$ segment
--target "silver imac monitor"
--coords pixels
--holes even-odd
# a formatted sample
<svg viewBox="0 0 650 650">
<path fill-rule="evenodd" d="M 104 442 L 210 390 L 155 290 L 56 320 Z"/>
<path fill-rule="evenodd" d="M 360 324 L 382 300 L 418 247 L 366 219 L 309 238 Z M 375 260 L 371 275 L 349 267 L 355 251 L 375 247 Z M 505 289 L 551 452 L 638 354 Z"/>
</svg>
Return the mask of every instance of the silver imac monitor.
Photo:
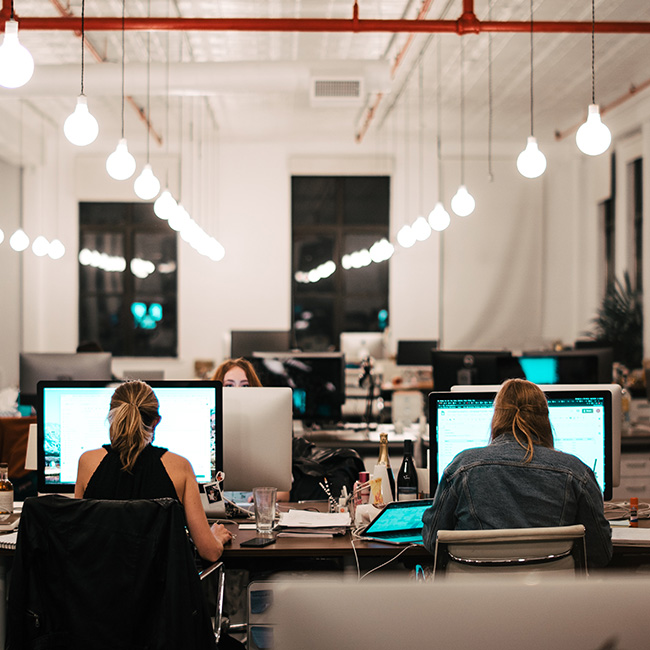
<svg viewBox="0 0 650 650">
<path fill-rule="evenodd" d="M 263 388 L 251 387 L 241 388 L 232 387 L 223 389 L 223 451 L 224 489 L 228 491 L 251 491 L 254 487 L 269 486 L 285 491 L 291 490 L 292 470 L 292 389 L 287 387 L 273 387 Z"/>
<path fill-rule="evenodd" d="M 622 389 L 620 385 L 611 383 L 601 384 L 539 384 L 540 388 L 546 393 L 550 391 L 583 391 L 606 390 L 611 393 L 611 414 L 612 448 L 611 452 L 612 464 L 612 487 L 620 486 L 620 466 L 622 414 Z M 498 392 L 500 385 L 475 386 L 468 386 L 459 385 L 450 387 L 452 391 L 479 391 Z"/>
<path fill-rule="evenodd" d="M 381 359 L 385 357 L 384 346 L 384 336 L 382 332 L 342 332 L 340 335 L 340 350 L 345 356 L 346 364 L 360 364 L 365 358 Z"/>
<path fill-rule="evenodd" d="M 38 381 L 108 380 L 112 379 L 112 354 L 108 352 L 54 353 L 22 352 L 19 356 L 19 377 L 20 399 L 21 404 L 36 406 L 37 392 Z"/>
<path fill-rule="evenodd" d="M 648 580 L 637 576 L 625 577 L 616 574 L 606 579 L 588 580 L 550 578 L 513 582 L 482 575 L 482 580 L 415 582 L 400 578 L 345 582 L 327 578 L 285 580 L 267 584 L 272 593 L 269 606 L 257 618 L 267 622 L 265 631 L 272 642 L 260 647 L 272 647 L 284 650 L 329 650 L 333 648 L 390 648 L 403 646 L 406 638 L 412 648 L 443 648 L 447 650 L 466 650 L 480 646 L 482 650 L 499 650 L 521 648 L 528 650 L 627 650 L 647 647 L 650 634 L 650 619 L 647 615 Z M 367 603 L 383 615 L 369 616 L 362 608 Z M 249 636 L 255 638 L 254 626 L 263 627 L 263 623 L 251 625 Z M 515 615 L 524 608 L 526 615 Z"/>
</svg>

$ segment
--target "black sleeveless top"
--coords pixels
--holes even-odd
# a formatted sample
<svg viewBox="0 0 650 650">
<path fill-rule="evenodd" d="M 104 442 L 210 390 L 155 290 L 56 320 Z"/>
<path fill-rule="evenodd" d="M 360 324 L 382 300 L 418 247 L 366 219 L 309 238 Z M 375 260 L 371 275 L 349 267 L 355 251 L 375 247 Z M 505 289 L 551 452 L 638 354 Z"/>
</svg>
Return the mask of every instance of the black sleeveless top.
<svg viewBox="0 0 650 650">
<path fill-rule="evenodd" d="M 91 477 L 84 492 L 84 498 L 113 500 L 150 499 L 170 497 L 178 500 L 174 485 L 163 464 L 161 458 L 168 449 L 148 445 L 144 448 L 138 457 L 133 468 L 130 473 L 123 470 L 119 454 L 111 448 L 111 444 L 103 445 L 107 453 Z"/>
</svg>

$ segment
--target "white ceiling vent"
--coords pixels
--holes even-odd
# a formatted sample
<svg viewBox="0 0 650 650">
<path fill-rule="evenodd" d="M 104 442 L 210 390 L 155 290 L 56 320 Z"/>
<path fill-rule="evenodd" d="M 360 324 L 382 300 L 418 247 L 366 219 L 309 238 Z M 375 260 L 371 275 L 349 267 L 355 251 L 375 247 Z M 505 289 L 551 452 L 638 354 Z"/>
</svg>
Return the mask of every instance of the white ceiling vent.
<svg viewBox="0 0 650 650">
<path fill-rule="evenodd" d="M 335 106 L 354 106 L 361 105 L 365 96 L 364 87 L 364 81 L 363 77 L 314 77 L 311 79 L 310 94 L 310 101 L 312 106 L 326 106 L 330 107 Z"/>
</svg>

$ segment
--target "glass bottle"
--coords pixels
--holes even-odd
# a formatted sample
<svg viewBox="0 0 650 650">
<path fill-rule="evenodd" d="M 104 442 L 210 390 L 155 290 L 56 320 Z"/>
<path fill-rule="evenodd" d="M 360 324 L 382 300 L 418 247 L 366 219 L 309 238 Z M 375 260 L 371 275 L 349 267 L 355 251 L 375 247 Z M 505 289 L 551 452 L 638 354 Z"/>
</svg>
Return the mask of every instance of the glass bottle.
<svg viewBox="0 0 650 650">
<path fill-rule="evenodd" d="M 13 513 L 14 495 L 14 490 L 13 485 L 9 479 L 8 474 L 8 463 L 0 463 L 0 514 Z"/>
<path fill-rule="evenodd" d="M 413 455 L 413 441 L 407 438 L 404 442 L 404 456 L 397 478 L 397 500 L 400 501 L 414 500 L 418 498 L 418 478 Z"/>
<path fill-rule="evenodd" d="M 394 477 L 390 463 L 390 459 L 388 453 L 388 434 L 383 431 L 380 435 L 380 441 L 379 454 L 377 462 L 377 465 L 386 467 L 391 493 L 395 499 L 395 482 Z"/>
</svg>

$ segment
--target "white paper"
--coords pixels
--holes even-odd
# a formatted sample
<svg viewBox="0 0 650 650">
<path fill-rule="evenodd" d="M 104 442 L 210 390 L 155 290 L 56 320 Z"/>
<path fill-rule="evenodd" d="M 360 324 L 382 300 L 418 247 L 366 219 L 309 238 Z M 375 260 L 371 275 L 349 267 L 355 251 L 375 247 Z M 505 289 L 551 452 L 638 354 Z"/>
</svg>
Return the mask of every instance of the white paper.
<svg viewBox="0 0 650 650">
<path fill-rule="evenodd" d="M 323 513 L 294 509 L 290 509 L 289 512 L 280 514 L 279 525 L 289 527 L 296 528 L 300 527 L 305 528 L 334 527 L 350 525 L 351 521 L 349 513 Z"/>
<path fill-rule="evenodd" d="M 627 526 L 629 527 L 612 527 L 612 539 L 614 543 L 624 543 L 624 542 L 637 545 L 650 545 L 650 528 L 634 528 Z"/>
</svg>

